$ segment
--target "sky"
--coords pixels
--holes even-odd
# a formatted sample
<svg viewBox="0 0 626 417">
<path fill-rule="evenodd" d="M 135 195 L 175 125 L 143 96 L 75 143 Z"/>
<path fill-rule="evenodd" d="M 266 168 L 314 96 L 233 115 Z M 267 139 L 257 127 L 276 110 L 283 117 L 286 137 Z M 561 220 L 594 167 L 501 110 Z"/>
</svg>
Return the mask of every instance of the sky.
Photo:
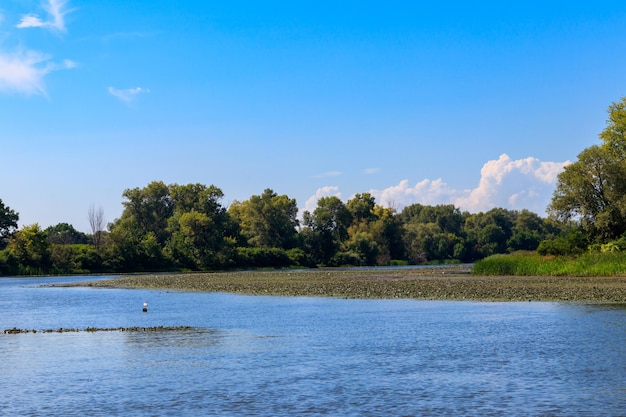
<svg viewBox="0 0 626 417">
<path fill-rule="evenodd" d="M 109 223 L 122 214 L 123 191 L 161 180 L 167 184 L 199 183 L 218 186 L 224 193 L 223 205 L 246 200 L 267 188 L 296 199 L 300 211 L 313 210 L 319 197 L 334 195 L 346 201 L 358 193 L 370 192 L 379 204 L 400 209 L 411 204 L 450 204 L 473 213 L 499 207 L 517 210 L 528 209 L 543 216 L 555 188 L 557 174 L 585 148 L 599 143 L 598 135 L 606 125 L 608 105 L 626 95 L 626 2 L 620 1 L 372 1 L 171 1 L 1 0 L 0 5 L 0 200 L 20 215 L 19 227 L 37 223 L 43 228 L 66 222 L 87 233 L 89 207 L 100 207 Z"/>
</svg>

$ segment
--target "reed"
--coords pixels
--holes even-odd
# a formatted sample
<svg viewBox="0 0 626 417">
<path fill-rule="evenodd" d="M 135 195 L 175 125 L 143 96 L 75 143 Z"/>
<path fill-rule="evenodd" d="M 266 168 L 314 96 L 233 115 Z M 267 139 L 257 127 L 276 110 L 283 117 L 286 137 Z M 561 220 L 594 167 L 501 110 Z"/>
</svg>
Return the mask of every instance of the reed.
<svg viewBox="0 0 626 417">
<path fill-rule="evenodd" d="M 583 277 L 600 276 L 626 276 L 626 254 L 619 252 L 589 252 L 576 257 L 564 257 L 544 256 L 534 253 L 518 253 L 507 255 L 494 255 L 474 263 L 473 275 L 498 276 L 506 275 L 529 276 L 579 276 Z"/>
</svg>

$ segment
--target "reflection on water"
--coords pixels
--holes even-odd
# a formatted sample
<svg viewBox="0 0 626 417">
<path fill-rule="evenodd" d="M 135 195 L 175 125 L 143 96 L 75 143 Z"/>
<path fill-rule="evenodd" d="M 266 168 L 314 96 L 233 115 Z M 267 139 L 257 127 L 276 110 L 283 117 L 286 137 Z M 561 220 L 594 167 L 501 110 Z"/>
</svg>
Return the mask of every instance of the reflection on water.
<svg viewBox="0 0 626 417">
<path fill-rule="evenodd" d="M 240 415 L 283 416 L 299 414 L 326 415 L 482 415 L 620 416 L 626 408 L 626 309 L 624 305 L 597 306 L 580 304 L 433 302 L 408 300 L 349 300 L 285 297 L 250 297 L 233 295 L 74 288 L 35 288 L 39 280 L 0 280 L 0 329 L 13 328 L 192 326 L 178 331 L 148 332 L 47 333 L 0 335 L 0 356 L 4 363 L 0 378 L 0 415 L 87 415 L 91 416 Z M 145 300 L 151 305 L 148 314 L 140 311 Z"/>
</svg>

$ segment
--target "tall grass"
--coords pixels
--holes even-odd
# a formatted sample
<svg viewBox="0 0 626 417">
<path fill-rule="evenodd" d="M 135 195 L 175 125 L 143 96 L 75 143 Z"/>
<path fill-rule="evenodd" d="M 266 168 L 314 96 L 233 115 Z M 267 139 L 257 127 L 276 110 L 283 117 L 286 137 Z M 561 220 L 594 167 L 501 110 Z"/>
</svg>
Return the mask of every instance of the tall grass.
<svg viewBox="0 0 626 417">
<path fill-rule="evenodd" d="M 575 257 L 555 256 L 542 256 L 532 252 L 518 253 L 507 255 L 494 255 L 475 263 L 473 270 L 473 275 L 508 275 L 531 276 L 626 276 L 626 253 L 622 252 L 589 252 Z"/>
</svg>

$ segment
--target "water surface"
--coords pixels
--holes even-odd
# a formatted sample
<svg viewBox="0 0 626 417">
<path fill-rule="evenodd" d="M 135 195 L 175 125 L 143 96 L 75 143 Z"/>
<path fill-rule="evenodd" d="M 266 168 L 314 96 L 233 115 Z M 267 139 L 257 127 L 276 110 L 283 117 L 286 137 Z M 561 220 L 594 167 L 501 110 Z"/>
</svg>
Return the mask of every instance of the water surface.
<svg viewBox="0 0 626 417">
<path fill-rule="evenodd" d="M 0 328 L 43 329 L 101 327 L 193 326 L 190 330 L 154 332 L 43 333 L 10 335 L 0 334 L 0 357 L 4 365 L 0 377 L 0 415 L 112 416 L 245 415 L 267 416 L 308 415 L 377 416 L 460 415 L 493 416 L 621 416 L 626 408 L 626 309 L 619 305 L 605 306 L 559 303 L 491 303 L 402 300 L 347 300 L 327 298 L 243 296 L 239 295 L 135 290 L 37 287 L 44 279 L 0 279 Z M 148 314 L 141 311 L 143 301 L 150 303 Z"/>
</svg>

